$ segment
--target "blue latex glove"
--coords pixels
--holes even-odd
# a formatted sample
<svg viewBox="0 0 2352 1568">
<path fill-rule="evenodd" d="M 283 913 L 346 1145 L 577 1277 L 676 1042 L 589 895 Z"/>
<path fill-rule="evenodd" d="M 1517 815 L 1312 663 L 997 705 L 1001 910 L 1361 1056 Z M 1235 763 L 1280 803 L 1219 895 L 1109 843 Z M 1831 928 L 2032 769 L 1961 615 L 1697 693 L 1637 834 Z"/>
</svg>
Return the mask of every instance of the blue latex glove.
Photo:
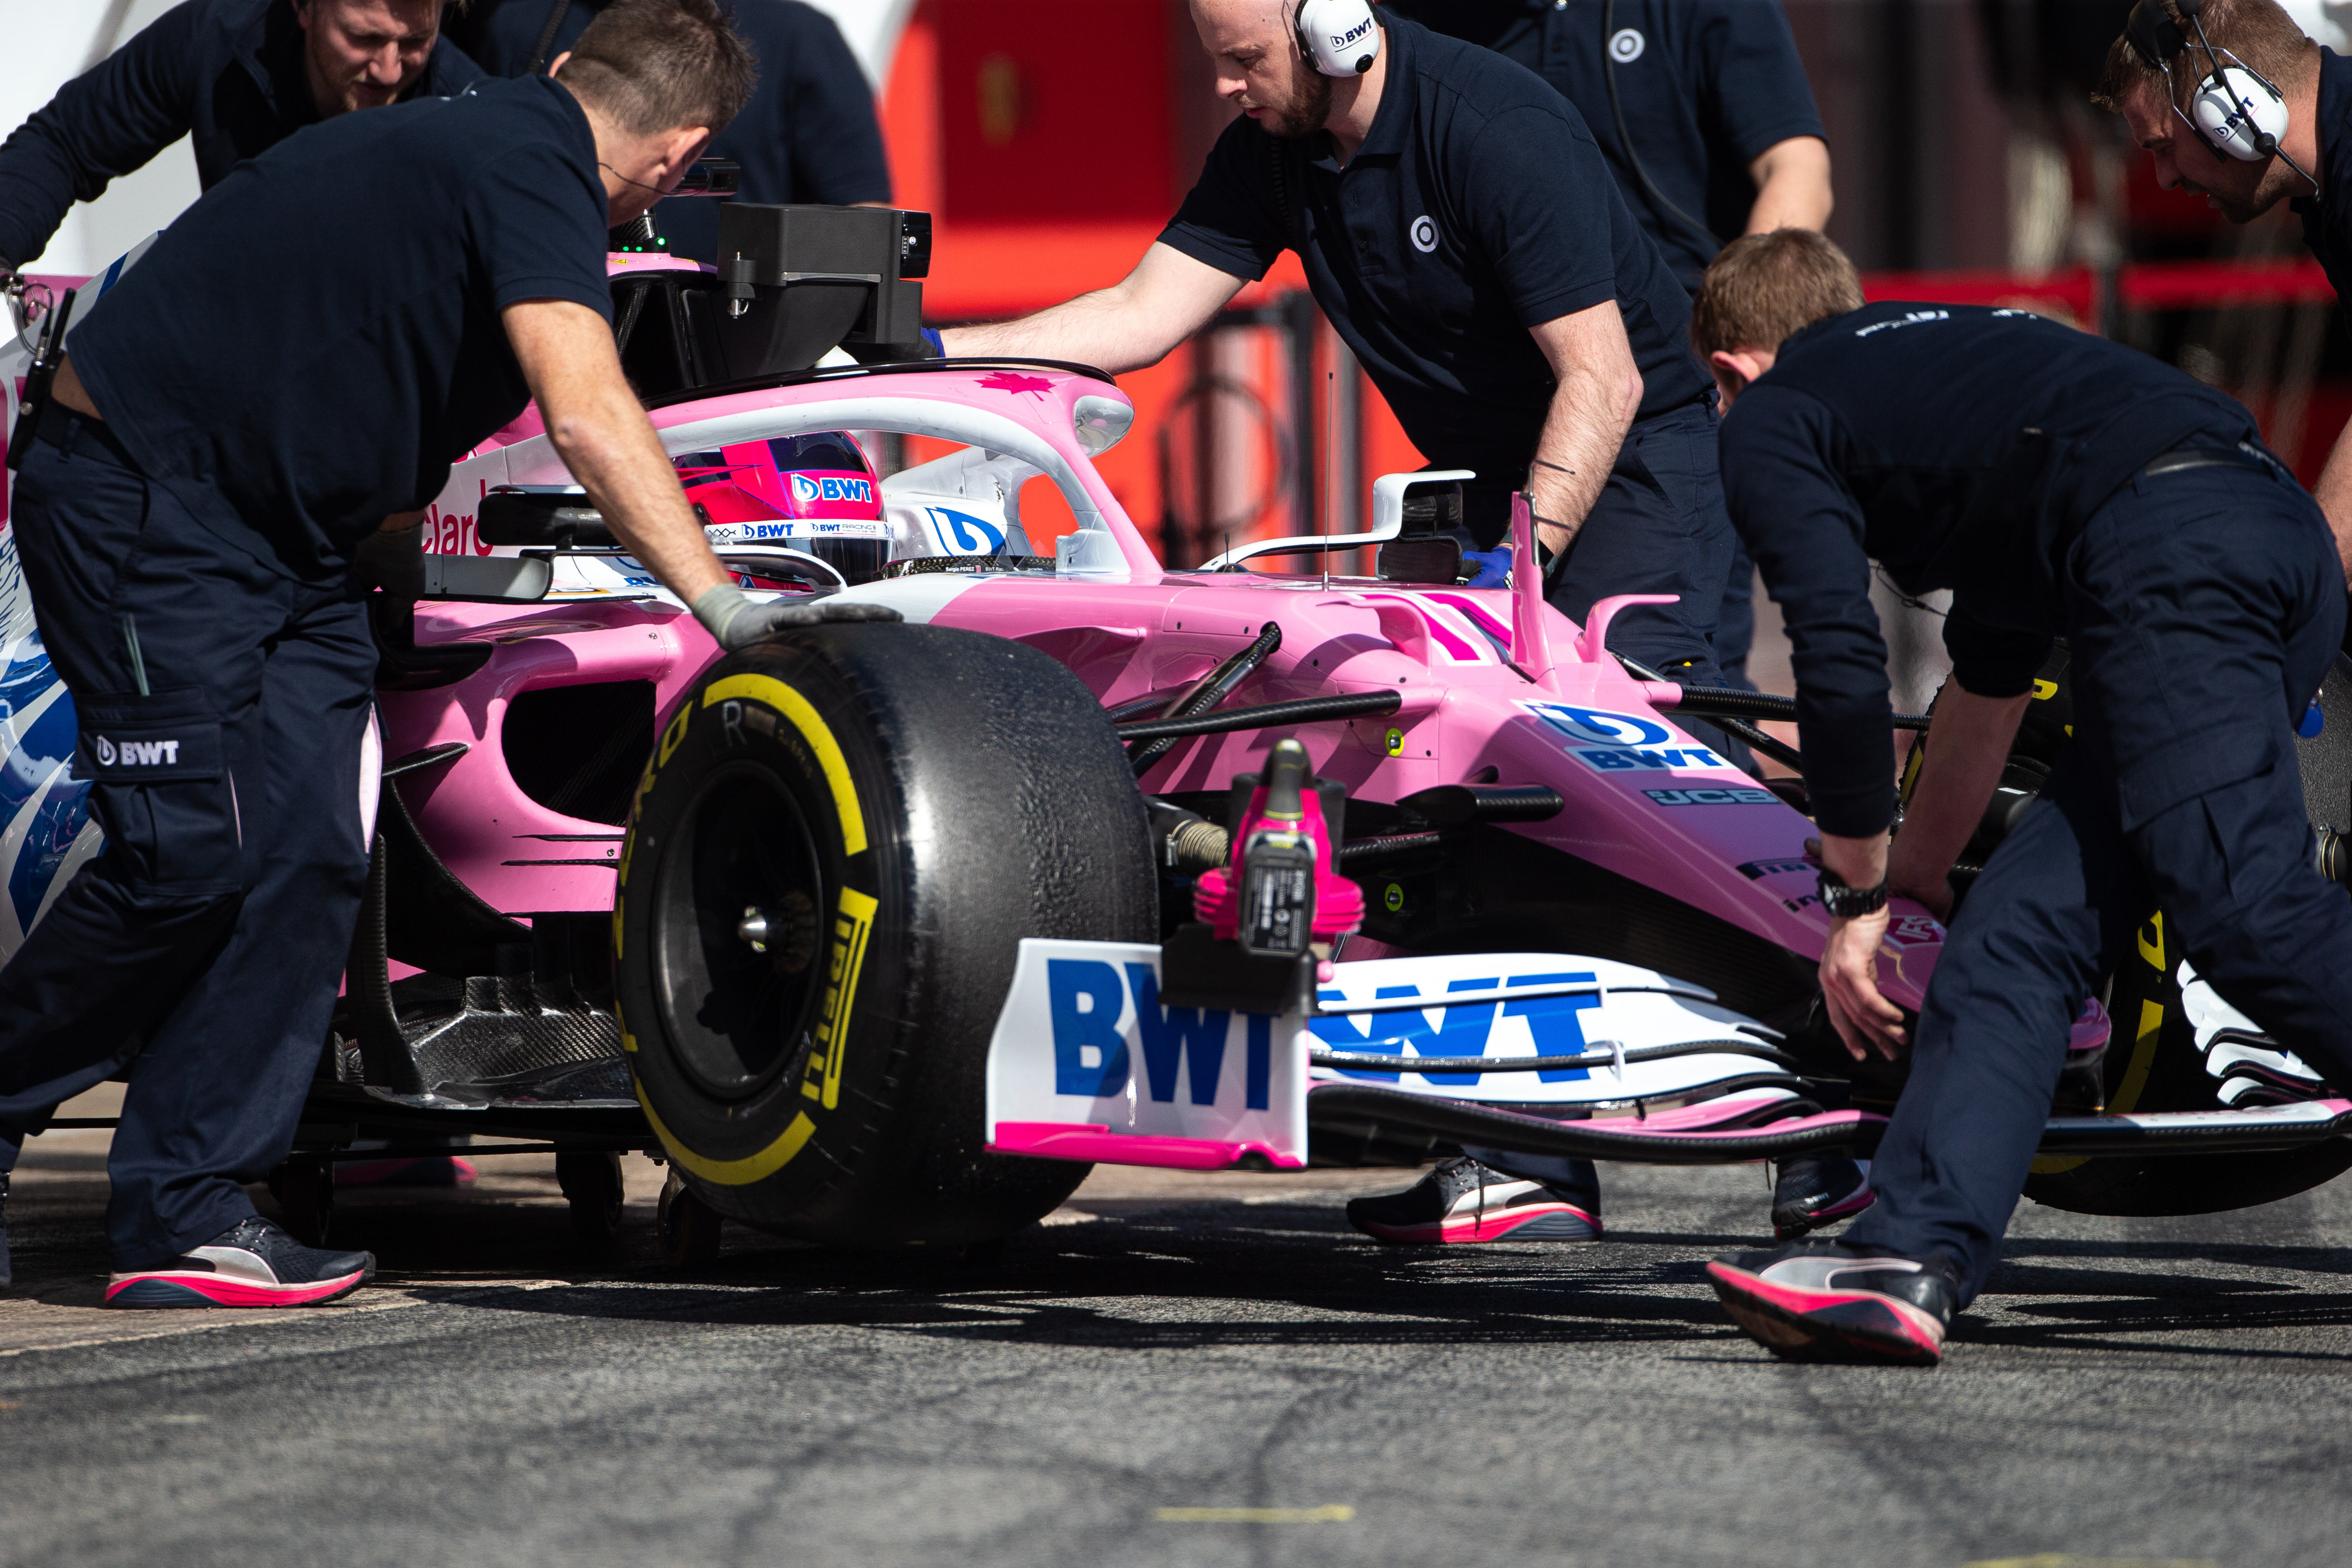
<svg viewBox="0 0 2352 1568">
<path fill-rule="evenodd" d="M 929 357 L 945 357 L 942 336 L 938 330 L 927 328 L 919 329 L 920 339 L 929 351 Z"/>
<path fill-rule="evenodd" d="M 1512 549 L 1508 546 L 1501 546 L 1487 552 L 1464 551 L 1461 558 L 1465 563 L 1475 564 L 1477 571 L 1465 585 L 1474 588 L 1498 588 L 1507 586 L 1507 578 L 1512 566 Z"/>
</svg>

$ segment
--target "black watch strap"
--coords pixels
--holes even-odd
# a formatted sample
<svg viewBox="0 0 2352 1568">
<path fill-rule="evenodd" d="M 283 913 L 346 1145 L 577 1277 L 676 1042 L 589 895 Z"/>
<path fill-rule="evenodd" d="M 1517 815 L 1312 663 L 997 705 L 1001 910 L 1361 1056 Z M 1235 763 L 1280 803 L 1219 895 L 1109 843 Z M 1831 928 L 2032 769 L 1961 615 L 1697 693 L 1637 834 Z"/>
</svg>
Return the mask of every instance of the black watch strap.
<svg viewBox="0 0 2352 1568">
<path fill-rule="evenodd" d="M 1819 874 L 1818 886 L 1819 896 L 1825 910 L 1834 918 L 1850 919 L 1877 912 L 1887 906 L 1888 891 L 1885 879 L 1870 889 L 1855 889 L 1824 867 Z"/>
</svg>

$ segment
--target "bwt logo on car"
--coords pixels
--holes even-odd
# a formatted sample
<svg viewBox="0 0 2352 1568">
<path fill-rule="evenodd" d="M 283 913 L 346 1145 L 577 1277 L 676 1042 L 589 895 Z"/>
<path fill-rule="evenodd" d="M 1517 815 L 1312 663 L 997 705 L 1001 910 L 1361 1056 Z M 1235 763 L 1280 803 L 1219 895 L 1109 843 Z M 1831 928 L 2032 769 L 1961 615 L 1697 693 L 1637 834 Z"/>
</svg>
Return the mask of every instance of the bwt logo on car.
<svg viewBox="0 0 2352 1568">
<path fill-rule="evenodd" d="M 1158 975 L 1149 963 L 1113 964 L 1095 960 L 1053 959 L 1046 963 L 1057 1094 L 1101 1098 L 1125 1092 L 1132 1070 L 1125 1022 L 1132 1001 L 1132 1032 L 1138 1036 L 1150 1100 L 1165 1103 L 1175 1100 L 1179 1064 L 1189 1062 L 1189 1100 L 1194 1105 L 1213 1105 L 1224 1073 L 1232 1016 L 1225 1010 L 1160 1006 Z M 1243 1014 L 1246 1036 L 1243 1065 L 1245 1109 L 1259 1111 L 1270 1108 L 1273 1016 Z"/>
<path fill-rule="evenodd" d="M 152 742 L 124 741 L 119 748 L 110 738 L 101 735 L 97 738 L 98 761 L 101 766 L 111 767 L 120 763 L 126 766 L 176 765 L 180 742 L 175 739 Z"/>
<path fill-rule="evenodd" d="M 1607 743 L 1606 749 L 1571 748 L 1572 753 L 1588 765 L 1601 771 L 1661 770 L 1683 767 L 1718 768 L 1728 765 L 1709 750 L 1685 742 L 1664 745 L 1674 738 L 1667 728 L 1649 719 L 1558 703 L 1523 701 L 1519 705 L 1570 741 Z"/>
<path fill-rule="evenodd" d="M 812 477 L 795 472 L 790 476 L 793 497 L 797 505 L 806 506 L 824 501 L 853 502 L 870 505 L 874 500 L 871 479 L 838 476 Z"/>
</svg>

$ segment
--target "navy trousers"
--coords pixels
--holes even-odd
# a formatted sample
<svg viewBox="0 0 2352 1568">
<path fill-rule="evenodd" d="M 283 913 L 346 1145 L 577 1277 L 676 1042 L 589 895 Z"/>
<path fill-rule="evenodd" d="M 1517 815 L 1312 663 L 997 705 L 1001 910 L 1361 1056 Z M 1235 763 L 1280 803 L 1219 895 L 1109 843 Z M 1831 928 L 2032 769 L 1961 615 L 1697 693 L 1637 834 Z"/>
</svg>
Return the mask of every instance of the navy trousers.
<svg viewBox="0 0 2352 1568">
<path fill-rule="evenodd" d="M 2138 923 L 2159 905 L 2195 966 L 2230 1002 L 2337 1083 L 2352 1083 L 2352 898 L 2316 874 L 2291 731 L 2339 648 L 2347 584 L 2318 507 L 2293 483 L 2236 468 L 2206 468 L 2135 480 L 2097 512 L 2065 560 L 2065 633 L 2071 643 L 2076 732 L 2045 791 L 1989 861 L 1956 921 L 1924 999 L 1910 1075 L 1871 1171 L 1878 1198 L 1843 1239 L 1912 1256 L 1943 1253 L 1958 1266 L 1965 1298 L 1982 1289 L 2029 1171 L 2079 1004 L 2127 953 Z"/>
<path fill-rule="evenodd" d="M 1699 685 L 1719 685 L 1712 641 L 1736 541 L 1723 497 L 1717 456 L 1717 416 L 1708 404 L 1696 403 L 1636 422 L 1628 432 L 1613 467 L 1549 595 L 1549 603 L 1580 624 L 1597 599 L 1624 594 L 1675 594 L 1677 604 L 1631 607 L 1612 621 L 1609 647 L 1654 668 L 1687 664 L 1671 678 Z M 1507 535 L 1512 485 L 1465 484 L 1465 525 L 1481 548 L 1492 548 Z"/>
<path fill-rule="evenodd" d="M 236 1225 L 255 1211 L 244 1190 L 285 1156 L 324 1040 L 367 871 L 359 773 L 377 659 L 362 604 L 345 586 L 302 586 L 218 539 L 129 462 L 101 427 L 74 419 L 58 445 L 36 440 L 17 477 L 14 531 L 47 650 L 74 698 L 79 721 L 76 773 L 98 778 L 90 800 L 106 841 L 0 973 L 0 1169 L 63 1100 L 130 1067 L 125 1105 L 110 1159 L 109 1239 L 117 1269 L 150 1268 Z M 140 696 L 123 629 L 132 616 L 150 692 Z"/>
</svg>

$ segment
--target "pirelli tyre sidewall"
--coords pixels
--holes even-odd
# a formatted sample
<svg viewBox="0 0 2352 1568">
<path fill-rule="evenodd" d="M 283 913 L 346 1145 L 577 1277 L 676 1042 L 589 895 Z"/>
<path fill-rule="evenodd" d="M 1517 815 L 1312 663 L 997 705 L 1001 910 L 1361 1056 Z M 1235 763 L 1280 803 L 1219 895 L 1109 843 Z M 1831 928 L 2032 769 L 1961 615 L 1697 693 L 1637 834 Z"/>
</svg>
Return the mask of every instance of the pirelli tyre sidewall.
<svg viewBox="0 0 2352 1568">
<path fill-rule="evenodd" d="M 984 1054 L 1024 936 L 1151 941 L 1158 915 L 1141 799 L 1100 705 L 1067 669 L 1024 645 L 975 633 L 913 625 L 839 625 L 786 636 L 713 664 L 665 718 L 632 811 L 614 913 L 617 1002 L 640 1101 L 683 1181 L 720 1215 L 809 1239 L 847 1245 L 988 1240 L 1050 1212 L 1086 1174 L 1085 1165 L 991 1155 L 983 1149 Z"/>
</svg>

